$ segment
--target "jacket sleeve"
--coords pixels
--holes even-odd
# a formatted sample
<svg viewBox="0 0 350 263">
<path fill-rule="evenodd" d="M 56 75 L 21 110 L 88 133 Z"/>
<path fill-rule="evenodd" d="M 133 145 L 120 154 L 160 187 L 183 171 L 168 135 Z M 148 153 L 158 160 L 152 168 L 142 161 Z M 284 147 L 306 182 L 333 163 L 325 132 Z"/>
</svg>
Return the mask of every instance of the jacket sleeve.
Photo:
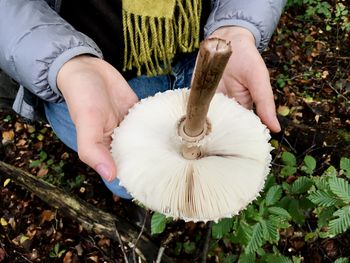
<svg viewBox="0 0 350 263">
<path fill-rule="evenodd" d="M 278 23 L 281 14 L 287 0 L 212 0 L 212 11 L 209 17 L 204 30 L 206 37 L 210 36 L 218 28 L 226 26 L 240 26 L 246 28 L 254 35 L 257 49 L 261 52 L 265 49 Z"/>
<path fill-rule="evenodd" d="M 77 31 L 48 6 L 44 0 L 0 0 L 0 67 L 10 76 L 33 93 L 44 100 L 52 102 L 58 102 L 62 100 L 62 96 L 57 87 L 56 83 L 56 79 L 58 72 L 64 63 L 76 56 L 83 54 L 90 54 L 98 57 L 102 57 L 102 53 L 94 42 L 87 36 Z"/>
</svg>

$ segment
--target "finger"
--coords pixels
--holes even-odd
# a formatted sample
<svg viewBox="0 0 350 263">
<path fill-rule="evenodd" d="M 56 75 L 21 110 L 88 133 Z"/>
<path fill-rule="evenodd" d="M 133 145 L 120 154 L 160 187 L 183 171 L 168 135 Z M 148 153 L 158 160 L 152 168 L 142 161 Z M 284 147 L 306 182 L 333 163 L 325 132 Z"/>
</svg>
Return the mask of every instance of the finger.
<svg viewBox="0 0 350 263">
<path fill-rule="evenodd" d="M 110 140 L 106 140 L 103 128 L 104 126 L 101 118 L 92 113 L 88 116 L 79 116 L 78 120 L 76 124 L 77 135 L 78 153 L 80 159 L 85 163 L 91 167 L 98 173 L 107 181 L 112 181 L 116 176 L 116 169 L 114 161 L 111 155 L 109 150 L 109 146 Z"/>
<path fill-rule="evenodd" d="M 227 95 L 227 91 L 225 87 L 224 81 L 225 80 L 221 79 L 216 90 L 217 93 L 224 93 L 222 94 Z"/>
<path fill-rule="evenodd" d="M 279 122 L 276 115 L 276 111 L 273 94 L 270 82 L 269 75 L 267 71 L 262 70 L 261 72 L 257 72 L 254 78 L 250 79 L 248 85 L 249 91 L 256 106 L 256 110 L 258 115 L 264 124 L 273 132 L 279 132 L 281 129 Z"/>
</svg>

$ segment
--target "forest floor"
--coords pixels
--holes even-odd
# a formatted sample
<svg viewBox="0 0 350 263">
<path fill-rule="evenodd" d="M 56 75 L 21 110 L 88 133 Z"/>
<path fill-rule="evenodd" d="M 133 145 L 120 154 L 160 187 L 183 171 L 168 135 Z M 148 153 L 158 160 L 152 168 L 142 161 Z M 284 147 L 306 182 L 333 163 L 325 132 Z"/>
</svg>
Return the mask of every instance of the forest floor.
<svg viewBox="0 0 350 263">
<path fill-rule="evenodd" d="M 281 163 L 279 158 L 282 151 L 292 152 L 298 160 L 309 154 L 317 160 L 317 169 L 321 171 L 332 165 L 338 166 L 341 157 L 350 157 L 350 37 L 335 18 L 327 22 L 322 15 L 313 14 L 312 18 L 306 19 L 302 8 L 289 8 L 283 15 L 268 48 L 262 55 L 269 69 L 278 113 L 283 129 L 281 133 L 271 136 L 278 148 L 272 152 L 274 157 L 273 168 L 278 168 Z M 67 218 L 31 193 L 0 175 L 0 262 L 123 262 L 123 256 L 118 242 L 85 230 L 71 218 Z M 0 130 L 2 134 L 2 144 L 0 150 L 0 160 L 20 168 L 51 183 L 107 212 L 125 217 L 125 209 L 122 202 L 113 196 L 105 187 L 94 171 L 79 161 L 77 154 L 62 144 L 53 133 L 49 125 L 43 123 L 27 124 L 11 112 L 5 110 L 0 112 Z M 279 245 L 293 249 L 293 255 L 303 256 L 303 262 L 333 262 L 337 256 L 350 256 L 350 235 L 349 231 L 339 237 L 324 239 L 317 239 L 313 242 L 300 241 L 293 233 L 287 234 Z M 175 240 L 171 241 L 166 253 L 182 262 L 199 262 L 207 225 L 181 222 L 173 222 L 162 234 L 154 237 L 156 243 L 168 237 L 171 232 L 178 233 Z M 227 248 L 219 244 L 211 249 L 208 258 L 208 262 L 218 262 L 217 254 Z M 188 246 L 176 253 L 176 242 L 188 243 L 189 239 L 195 245 L 194 249 Z"/>
</svg>

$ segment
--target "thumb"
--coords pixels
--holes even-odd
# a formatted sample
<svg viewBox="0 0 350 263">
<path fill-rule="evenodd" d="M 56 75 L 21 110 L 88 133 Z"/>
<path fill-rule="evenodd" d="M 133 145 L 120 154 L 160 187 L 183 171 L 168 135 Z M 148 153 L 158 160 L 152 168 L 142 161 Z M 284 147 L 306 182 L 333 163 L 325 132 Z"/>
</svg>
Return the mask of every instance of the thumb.
<svg viewBox="0 0 350 263">
<path fill-rule="evenodd" d="M 279 122 L 276 115 L 275 104 L 270 101 L 266 99 L 264 100 L 259 100 L 255 102 L 256 106 L 256 110 L 258 115 L 263 123 L 273 132 L 279 132 L 281 129 Z"/>
<path fill-rule="evenodd" d="M 114 161 L 111 155 L 109 150 L 110 140 L 106 141 L 104 136 L 103 125 L 98 123 L 100 122 L 98 121 L 94 123 L 90 118 L 89 121 L 85 121 L 81 118 L 77 124 L 76 122 L 77 136 L 78 154 L 80 159 L 85 163 L 91 167 L 102 177 L 107 181 L 111 181 L 115 179 L 116 175 L 116 169 Z"/>
<path fill-rule="evenodd" d="M 257 113 L 263 123 L 273 132 L 279 132 L 281 129 L 279 122 L 276 115 L 276 111 L 273 94 L 268 73 L 263 71 L 256 74 L 256 78 L 252 78 L 249 84 L 249 91 L 255 104 Z"/>
</svg>

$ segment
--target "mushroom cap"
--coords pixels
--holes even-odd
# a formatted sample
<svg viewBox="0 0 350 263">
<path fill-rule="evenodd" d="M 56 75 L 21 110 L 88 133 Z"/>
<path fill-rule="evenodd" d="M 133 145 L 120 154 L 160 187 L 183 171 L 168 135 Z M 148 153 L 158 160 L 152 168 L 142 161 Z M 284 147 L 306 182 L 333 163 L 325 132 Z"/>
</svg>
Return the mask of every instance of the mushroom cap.
<svg viewBox="0 0 350 263">
<path fill-rule="evenodd" d="M 111 149 L 117 168 L 117 175 L 121 183 L 135 199 L 147 207 L 176 219 L 180 218 L 186 221 L 216 221 L 221 218 L 230 217 L 237 214 L 251 202 L 256 199 L 262 189 L 269 170 L 271 158 L 270 152 L 272 148 L 269 143 L 270 136 L 267 128 L 253 112 L 244 108 L 233 99 L 229 98 L 222 94 L 215 94 L 210 106 L 207 117 L 211 125 L 211 132 L 198 142 L 202 151 L 202 158 L 194 160 L 187 160 L 182 155 L 183 139 L 178 135 L 177 128 L 179 120 L 185 115 L 189 93 L 189 89 L 179 89 L 165 92 L 142 100 L 131 109 L 118 128 L 114 131 Z"/>
</svg>

